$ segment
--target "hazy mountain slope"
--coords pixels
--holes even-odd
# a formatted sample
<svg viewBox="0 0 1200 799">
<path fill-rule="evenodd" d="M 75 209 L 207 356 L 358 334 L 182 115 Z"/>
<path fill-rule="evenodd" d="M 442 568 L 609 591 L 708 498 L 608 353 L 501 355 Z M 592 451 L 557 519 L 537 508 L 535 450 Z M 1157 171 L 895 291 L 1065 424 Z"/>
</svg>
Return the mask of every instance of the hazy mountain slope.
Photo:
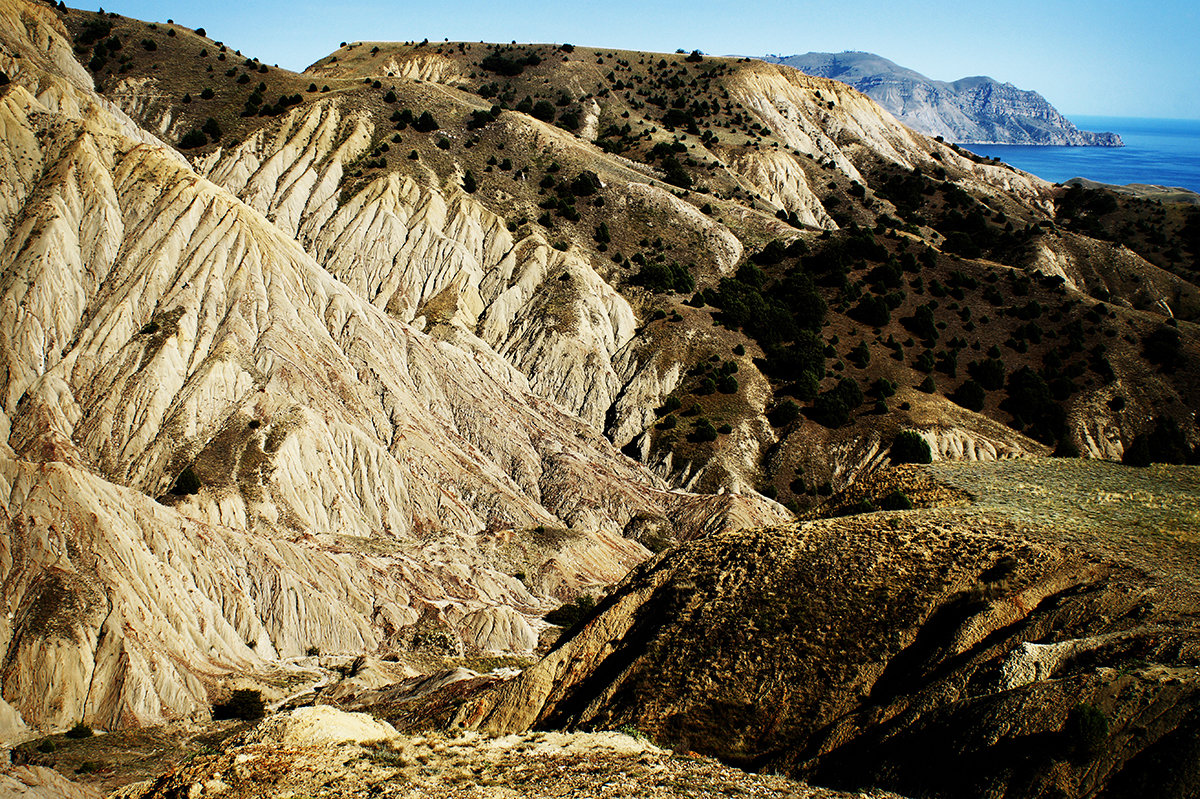
<svg viewBox="0 0 1200 799">
<path fill-rule="evenodd" d="M 869 96 L 911 128 L 931 136 L 941 136 L 950 141 L 965 143 L 1097 146 L 1122 146 L 1121 138 L 1115 133 L 1094 133 L 1080 130 L 1056 110 L 1038 93 L 980 76 L 964 78 L 953 82 L 934 81 L 921 74 L 876 55 L 857 52 L 811 53 L 783 57 L 769 56 L 765 60 L 790 66 L 807 74 L 843 81 Z"/>
<path fill-rule="evenodd" d="M 18 0 L 6 6 L 4 43 L 14 70 L 0 100 L 4 174 L 10 177 L 0 288 L 0 324 L 5 596 L 3 696 L 31 724 L 55 728 L 83 719 L 103 727 L 209 714 L 207 691 L 223 675 L 313 647 L 341 652 L 430 646 L 436 651 L 529 651 L 537 640 L 528 620 L 582 586 L 610 583 L 648 552 L 619 533 L 633 517 L 676 518 L 698 530 L 783 518 L 782 511 L 759 499 L 677 494 L 620 453 L 594 429 L 530 394 L 527 381 L 487 349 L 435 339 L 375 308 L 325 271 L 284 232 L 145 134 L 129 137 L 129 120 L 35 55 L 65 36 L 57 11 Z M 511 529 L 572 527 L 547 545 L 524 545 L 526 584 L 498 570 L 492 552 Z"/>
</svg>

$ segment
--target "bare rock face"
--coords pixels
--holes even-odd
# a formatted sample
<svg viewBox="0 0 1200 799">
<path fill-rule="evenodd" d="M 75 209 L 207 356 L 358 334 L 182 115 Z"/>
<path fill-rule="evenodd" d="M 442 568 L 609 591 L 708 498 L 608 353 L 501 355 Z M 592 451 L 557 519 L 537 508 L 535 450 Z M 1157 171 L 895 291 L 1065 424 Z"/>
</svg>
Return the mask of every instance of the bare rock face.
<svg viewBox="0 0 1200 799">
<path fill-rule="evenodd" d="M 618 452 L 587 420 L 609 405 L 614 386 L 601 369 L 631 333 L 629 308 L 580 261 L 536 241 L 511 242 L 497 219 L 468 202 L 410 184 L 373 185 L 362 202 L 339 210 L 330 188 L 364 135 L 361 121 L 324 106 L 206 168 L 247 200 L 205 178 L 87 88 L 77 69 L 62 68 L 63 33 L 52 9 L 17 0 L 2 5 L 4 52 L 23 63 L 1 97 L 4 242 L 0 262 L 0 410 L 5 442 L 0 452 L 0 575 L 5 587 L 0 639 L 7 654 L 0 677 L 5 738 L 23 728 L 61 729 L 82 720 L 101 728 L 209 715 L 208 688 L 226 675 L 310 650 L 360 652 L 430 645 L 437 652 L 529 652 L 537 641 L 528 623 L 562 597 L 616 580 L 649 553 L 620 532 L 636 514 L 688 515 L 697 530 L 723 526 L 726 518 L 759 523 L 784 518 L 779 508 L 748 498 L 703 498 L 679 494 Z M 426 240 L 391 259 L 425 271 L 412 279 L 432 291 L 366 296 L 336 278 L 366 279 L 343 262 L 376 218 L 397 226 L 394 241 Z M 521 565 L 534 589 L 489 564 L 489 536 L 519 537 L 540 527 L 568 529 L 572 536 Z M 541 344 L 526 353 L 530 371 L 541 356 L 569 354 L 574 369 L 599 371 L 596 381 L 527 378 L 496 354 L 513 337 Z M 560 321 L 586 323 L 586 330 L 515 332 L 559 303 L 543 286 L 586 286 L 561 304 Z M 488 306 L 454 299 L 462 314 L 443 313 L 442 287 L 464 288 L 474 278 Z M 345 249 L 306 236 L 305 229 L 345 238 Z M 489 343 L 472 326 L 485 310 L 491 322 Z"/>
<path fill-rule="evenodd" d="M 1197 786 L 1200 633 L 1195 624 L 1196 562 L 1187 545 L 1129 533 L 1120 489 L 1131 477 L 1123 467 L 1096 463 L 1071 465 L 1059 476 L 1050 461 L 1011 471 L 950 466 L 935 475 L 970 475 L 971 494 L 1009 497 L 980 508 L 874 513 L 769 530 L 747 531 L 693 542 L 640 566 L 540 663 L 462 707 L 458 721 L 485 730 L 639 728 L 659 742 L 715 755 L 729 762 L 786 771 L 823 785 L 845 788 L 886 787 L 909 795 L 1192 796 Z M 1139 475 L 1127 501 L 1151 486 L 1185 518 L 1196 502 L 1190 466 L 1176 474 Z"/>
<path fill-rule="evenodd" d="M 349 743 L 364 744 L 384 741 L 398 737 L 397 730 L 386 722 L 376 719 L 365 713 L 348 713 L 329 706 L 309 706 L 267 718 L 244 737 L 244 743 L 273 745 L 290 748 L 336 745 Z"/>
<path fill-rule="evenodd" d="M 398 320 L 417 323 L 434 333 L 436 325 L 453 325 L 456 336 L 479 335 L 484 349 L 494 350 L 527 377 L 530 389 L 595 425 L 602 425 L 620 385 L 611 361 L 632 336 L 635 318 L 629 304 L 593 270 L 587 259 L 574 252 L 560 253 L 538 234 L 514 240 L 503 219 L 459 189 L 422 184 L 395 172 L 380 177 L 347 199 L 337 189 L 346 163 L 360 156 L 370 144 L 375 125 L 368 116 L 331 100 L 291 112 L 271 133 L 264 129 L 227 152 L 217 151 L 199 166 L 208 176 L 263 213 L 289 235 L 296 236 L 319 262 L 358 294 Z M 725 230 L 737 253 L 741 245 Z"/>
</svg>

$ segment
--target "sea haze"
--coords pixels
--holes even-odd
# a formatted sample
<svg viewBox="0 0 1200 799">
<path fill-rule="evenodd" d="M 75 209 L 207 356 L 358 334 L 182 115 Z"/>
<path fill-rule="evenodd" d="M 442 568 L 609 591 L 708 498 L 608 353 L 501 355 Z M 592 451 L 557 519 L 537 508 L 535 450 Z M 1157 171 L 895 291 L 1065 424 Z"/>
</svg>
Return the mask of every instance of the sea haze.
<svg viewBox="0 0 1200 799">
<path fill-rule="evenodd" d="M 1071 116 L 1071 120 L 1082 129 L 1096 131 L 1112 131 L 1120 134 L 1126 146 L 1121 148 L 1007 145 L 962 145 L 971 151 L 984 156 L 993 157 L 1052 182 L 1062 182 L 1074 177 L 1082 177 L 1105 183 L 1120 184 L 1139 183 L 1180 187 L 1200 192 L 1200 120 L 1184 120 L 1083 116 Z"/>
</svg>

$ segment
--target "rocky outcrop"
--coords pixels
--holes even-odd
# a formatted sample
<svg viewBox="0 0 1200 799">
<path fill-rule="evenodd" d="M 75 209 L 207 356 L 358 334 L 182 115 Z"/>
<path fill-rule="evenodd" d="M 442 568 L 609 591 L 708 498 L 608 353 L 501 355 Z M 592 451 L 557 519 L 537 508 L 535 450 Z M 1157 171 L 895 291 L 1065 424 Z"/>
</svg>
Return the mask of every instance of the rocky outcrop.
<svg viewBox="0 0 1200 799">
<path fill-rule="evenodd" d="M 839 80 L 866 94 L 911 128 L 931 136 L 942 136 L 951 141 L 969 144 L 1019 144 L 1026 145 L 1123 146 L 1120 137 L 1114 133 L 1093 133 L 1080 130 L 1056 110 L 1039 94 L 985 77 L 970 77 L 949 83 L 933 80 L 879 56 L 862 52 L 814 53 L 784 57 L 768 56 L 764 60 L 793 67 L 809 75 Z"/>
<path fill-rule="evenodd" d="M 640 728 L 656 741 L 716 755 L 729 762 L 788 772 L 840 788 L 887 787 L 913 795 L 930 795 L 1135 796 L 1140 789 L 1180 798 L 1194 793 L 1200 690 L 1195 667 L 1200 635 L 1188 610 L 1197 597 L 1195 565 L 1190 559 L 1160 569 L 1165 550 L 1143 553 L 1128 548 L 1122 520 L 1091 525 L 1084 514 L 1054 527 L 1055 512 L 1026 491 L 1004 484 L 1038 526 L 1017 525 L 1005 513 L 946 509 L 865 515 L 716 537 L 686 545 L 640 566 L 539 664 L 463 707 L 459 721 L 486 730 Z M 1064 476 L 1081 496 L 1122 479 L 1114 473 L 1092 486 L 1073 470 Z M 1070 542 L 1078 524 L 1088 524 L 1089 552 Z M 1038 470 L 1044 485 L 1056 485 L 1049 464 Z M 993 479 L 975 469 L 974 484 Z"/>
<path fill-rule="evenodd" d="M 805 174 L 791 157 L 779 152 L 766 151 L 748 153 L 734 160 L 730 167 L 744 179 L 769 202 L 786 212 L 795 213 L 800 224 L 823 229 L 833 229 L 837 227 L 809 185 Z"/>
</svg>

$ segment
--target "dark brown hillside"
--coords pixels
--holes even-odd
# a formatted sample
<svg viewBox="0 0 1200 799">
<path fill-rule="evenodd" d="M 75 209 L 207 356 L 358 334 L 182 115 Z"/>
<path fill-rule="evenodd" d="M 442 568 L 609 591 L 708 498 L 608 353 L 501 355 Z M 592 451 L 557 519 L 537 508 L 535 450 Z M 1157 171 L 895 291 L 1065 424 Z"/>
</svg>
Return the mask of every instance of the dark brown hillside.
<svg viewBox="0 0 1200 799">
<path fill-rule="evenodd" d="M 1195 202 L 1172 201 L 1126 192 L 1117 192 L 1104 188 L 1073 184 L 1060 189 L 1057 216 L 1063 226 L 1091 237 L 1122 244 L 1157 266 L 1173 273 L 1195 285 L 1200 278 L 1200 209 Z"/>
<path fill-rule="evenodd" d="M 930 473 L 949 496 L 968 488 L 980 501 L 972 508 L 875 513 L 696 541 L 639 568 L 538 665 L 461 713 L 460 720 L 489 729 L 603 729 L 634 725 L 658 741 L 707 753 L 749 768 L 786 771 L 818 784 L 854 789 L 886 787 L 910 796 L 1187 797 L 1197 791 L 1200 637 L 1197 627 L 1196 468 L 1134 470 L 1119 465 L 1046 460 L 992 465 L 947 465 Z"/>
</svg>

